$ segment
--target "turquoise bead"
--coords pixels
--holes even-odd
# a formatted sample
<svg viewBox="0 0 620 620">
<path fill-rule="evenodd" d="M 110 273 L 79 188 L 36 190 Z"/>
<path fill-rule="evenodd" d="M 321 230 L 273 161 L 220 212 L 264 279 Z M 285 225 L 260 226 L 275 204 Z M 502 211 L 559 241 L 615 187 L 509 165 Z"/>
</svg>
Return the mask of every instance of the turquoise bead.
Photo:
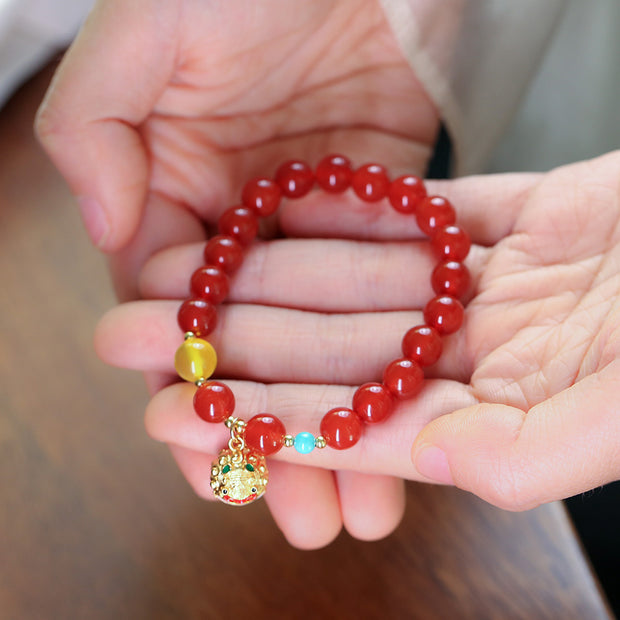
<svg viewBox="0 0 620 620">
<path fill-rule="evenodd" d="M 307 432 L 304 432 L 297 434 L 294 440 L 294 446 L 297 451 L 302 454 L 307 454 L 311 452 L 315 447 L 315 438 L 311 433 Z"/>
</svg>

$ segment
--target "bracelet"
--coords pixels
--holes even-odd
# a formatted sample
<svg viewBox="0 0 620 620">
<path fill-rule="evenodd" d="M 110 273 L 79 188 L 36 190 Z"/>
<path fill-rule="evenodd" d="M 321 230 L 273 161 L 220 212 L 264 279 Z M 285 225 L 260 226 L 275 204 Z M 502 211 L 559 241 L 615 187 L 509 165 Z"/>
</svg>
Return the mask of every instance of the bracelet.
<svg viewBox="0 0 620 620">
<path fill-rule="evenodd" d="M 470 239 L 466 231 L 455 224 L 456 214 L 451 202 L 440 196 L 428 196 L 423 181 L 415 175 L 404 175 L 391 182 L 384 166 L 372 163 L 353 170 L 350 160 L 340 155 L 330 155 L 322 160 L 314 171 L 303 161 L 289 161 L 280 166 L 273 178 L 254 178 L 242 190 L 242 205 L 232 207 L 222 213 L 218 221 L 219 234 L 207 241 L 204 253 L 205 264 L 191 275 L 190 296 L 179 308 L 177 320 L 186 338 L 175 354 L 175 367 L 180 377 L 197 385 L 193 403 L 196 414 L 208 423 L 224 423 L 230 431 L 230 440 L 211 467 L 211 486 L 215 495 L 227 504 L 238 505 L 250 503 L 264 494 L 268 479 L 266 457 L 285 447 L 294 447 L 302 455 L 327 446 L 340 451 L 354 446 L 360 439 L 365 425 L 382 422 L 390 415 L 397 401 L 413 397 L 420 391 L 424 377 L 423 368 L 437 362 L 442 352 L 442 336 L 456 332 L 463 322 L 463 306 L 459 300 L 469 287 L 470 275 L 463 262 L 470 249 Z M 362 201 L 377 202 L 387 197 L 393 208 L 401 214 L 414 216 L 420 230 L 429 237 L 432 251 L 439 261 L 431 275 L 432 288 L 436 294 L 424 307 L 424 324 L 412 327 L 404 336 L 402 343 L 403 356 L 390 362 L 384 370 L 382 382 L 364 383 L 354 394 L 351 406 L 331 409 L 322 417 L 319 436 L 304 431 L 294 436 L 287 433 L 282 421 L 270 413 L 258 413 L 247 421 L 234 417 L 235 399 L 231 389 L 222 382 L 208 380 L 215 370 L 217 359 L 215 350 L 205 338 L 215 327 L 217 319 L 216 305 L 225 300 L 229 290 L 229 277 L 241 266 L 244 250 L 258 235 L 258 218 L 273 215 L 283 198 L 299 198 L 309 193 L 315 184 L 328 193 L 341 193 L 351 188 Z"/>
</svg>

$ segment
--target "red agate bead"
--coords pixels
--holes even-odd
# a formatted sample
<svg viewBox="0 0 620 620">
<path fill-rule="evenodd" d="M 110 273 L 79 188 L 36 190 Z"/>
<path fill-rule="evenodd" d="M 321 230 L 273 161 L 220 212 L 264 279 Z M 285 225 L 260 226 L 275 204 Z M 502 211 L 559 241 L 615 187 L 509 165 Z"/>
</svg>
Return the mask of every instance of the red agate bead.
<svg viewBox="0 0 620 620">
<path fill-rule="evenodd" d="M 390 203 L 396 211 L 405 214 L 411 214 L 415 212 L 419 203 L 426 197 L 427 193 L 422 179 L 414 175 L 406 175 L 398 178 L 391 183 L 388 193 L 388 198 Z"/>
<path fill-rule="evenodd" d="M 470 281 L 470 277 L 469 272 L 466 266 L 459 262 L 453 261 L 449 261 L 437 265 L 431 275 L 431 282 L 433 290 L 439 295 L 449 295 L 456 298 L 462 297 L 469 287 Z"/>
<path fill-rule="evenodd" d="M 232 237 L 224 235 L 216 235 L 207 242 L 204 253 L 205 262 L 220 267 L 225 273 L 232 273 L 239 268 L 243 260 L 243 247 Z"/>
<path fill-rule="evenodd" d="M 294 160 L 285 163 L 280 166 L 276 172 L 275 176 L 275 180 L 284 196 L 291 198 L 298 198 L 304 196 L 312 189 L 315 179 L 313 171 L 305 162 Z"/>
<path fill-rule="evenodd" d="M 352 409 L 342 407 L 332 409 L 325 414 L 320 425 L 320 433 L 324 437 L 326 444 L 335 449 L 341 450 L 349 448 L 356 444 L 360 439 L 362 432 L 362 421 Z"/>
<path fill-rule="evenodd" d="M 279 185 L 270 179 L 262 178 L 257 178 L 246 183 L 242 192 L 242 201 L 245 206 L 251 209 L 260 216 L 264 217 L 275 213 L 280 203 L 281 195 L 281 191 Z"/>
<path fill-rule="evenodd" d="M 264 413 L 256 415 L 249 420 L 246 425 L 244 437 L 247 445 L 256 451 L 266 456 L 275 453 L 281 449 L 284 444 L 285 428 L 280 419 L 273 415 Z"/>
<path fill-rule="evenodd" d="M 452 205 L 446 198 L 439 196 L 429 196 L 422 200 L 419 204 L 416 211 L 416 220 L 419 227 L 427 236 L 432 237 L 436 231 L 448 225 L 454 224 L 456 217 L 455 211 Z"/>
<path fill-rule="evenodd" d="M 402 345 L 402 350 L 405 357 L 414 361 L 421 366 L 430 366 L 438 361 L 442 352 L 442 342 L 440 334 L 434 328 L 427 325 L 421 325 L 412 328 L 407 332 L 403 338 Z"/>
<path fill-rule="evenodd" d="M 211 423 L 221 423 L 233 414 L 235 406 L 235 399 L 233 394 L 229 387 L 222 383 L 215 381 L 208 381 L 199 386 L 195 393 L 193 401 L 194 409 L 197 415 L 202 419 Z"/>
<path fill-rule="evenodd" d="M 382 199 L 387 195 L 390 184 L 389 178 L 385 168 L 381 165 L 372 163 L 363 166 L 356 170 L 352 177 L 352 187 L 357 196 L 363 200 L 369 202 L 376 202 Z"/>
<path fill-rule="evenodd" d="M 202 298 L 216 305 L 222 302 L 228 296 L 229 290 L 229 283 L 227 274 L 219 268 L 213 265 L 208 265 L 198 269 L 192 274 L 190 282 L 190 290 L 193 297 Z"/>
<path fill-rule="evenodd" d="M 220 234 L 232 237 L 242 245 L 248 245 L 255 238 L 258 233 L 258 219 L 256 215 L 250 208 L 243 206 L 232 207 L 223 212 L 218 221 L 218 230 Z"/>
<path fill-rule="evenodd" d="M 205 336 L 212 332 L 216 325 L 217 321 L 217 315 L 215 306 L 207 301 L 202 299 L 190 299 L 184 301 L 180 307 L 177 314 L 177 321 L 182 331 L 186 333 L 190 332 L 199 337 Z"/>
<path fill-rule="evenodd" d="M 445 295 L 436 297 L 430 300 L 427 304 L 424 310 L 424 318 L 426 322 L 437 330 L 441 334 L 450 334 L 458 330 L 462 324 L 464 316 L 463 306 L 458 300 L 453 297 Z"/>
<path fill-rule="evenodd" d="M 415 396 L 420 390 L 423 384 L 424 376 L 422 369 L 417 363 L 409 359 L 404 358 L 395 360 L 388 365 L 385 369 L 383 379 L 383 383 L 396 398 L 405 399 Z"/>
<path fill-rule="evenodd" d="M 352 402 L 352 407 L 355 412 L 364 422 L 371 423 L 383 422 L 392 412 L 395 403 L 393 398 L 386 386 L 378 383 L 366 383 L 356 390 Z"/>
<path fill-rule="evenodd" d="M 323 190 L 332 193 L 341 193 L 350 188 L 353 172 L 350 160 L 344 156 L 338 155 L 330 155 L 322 160 L 318 165 L 316 171 L 316 176 L 317 182 Z"/>
<path fill-rule="evenodd" d="M 469 253 L 471 242 L 468 233 L 457 225 L 451 224 L 437 230 L 431 240 L 431 248 L 435 255 L 441 260 L 463 261 Z"/>
</svg>

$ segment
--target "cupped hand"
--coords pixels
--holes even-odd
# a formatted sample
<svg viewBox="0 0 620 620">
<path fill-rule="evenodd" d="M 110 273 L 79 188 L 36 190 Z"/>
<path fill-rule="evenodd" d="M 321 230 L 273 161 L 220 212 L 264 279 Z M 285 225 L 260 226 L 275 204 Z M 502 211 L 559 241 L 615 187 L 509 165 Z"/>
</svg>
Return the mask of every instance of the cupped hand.
<svg viewBox="0 0 620 620">
<path fill-rule="evenodd" d="M 430 369 L 424 389 L 414 400 L 403 402 L 386 422 L 367 428 L 359 444 L 346 451 L 321 450 L 305 456 L 284 449 L 271 459 L 274 474 L 266 497 L 277 521 L 294 545 L 315 546 L 326 542 L 343 522 L 353 535 L 368 539 L 389 531 L 396 524 L 395 477 L 455 484 L 504 509 L 519 510 L 575 494 L 620 477 L 620 419 L 618 412 L 620 325 L 620 152 L 562 168 L 545 175 L 503 175 L 428 183 L 430 191 L 450 197 L 474 244 L 467 260 L 473 279 L 463 330 L 445 339 L 443 359 Z M 222 308 L 222 320 L 212 339 L 220 354 L 220 375 L 231 376 L 241 418 L 266 410 L 282 418 L 289 433 L 316 429 L 325 410 L 349 403 L 356 384 L 379 379 L 384 364 L 400 354 L 400 339 L 407 328 L 421 321 L 421 309 L 431 293 L 427 275 L 433 264 L 427 245 L 409 219 L 382 206 L 333 201 L 314 194 L 283 207 L 282 226 L 289 235 L 357 237 L 373 241 L 310 239 L 269 241 L 254 245 L 232 285 L 231 303 Z M 152 258 L 141 274 L 143 292 L 159 301 L 137 302 L 116 308 L 101 322 L 97 342 L 100 355 L 113 364 L 171 375 L 173 353 L 180 340 L 174 316 L 191 271 L 200 264 L 200 246 L 195 244 L 167 250 Z M 192 385 L 172 384 L 159 391 L 147 408 L 147 428 L 154 437 L 170 444 L 185 475 L 199 494 L 207 496 L 210 460 L 226 441 L 226 429 L 206 424 L 192 413 Z"/>
<path fill-rule="evenodd" d="M 226 208 L 238 200 L 241 183 L 255 175 L 271 173 L 276 165 L 294 155 L 314 162 L 327 151 L 347 151 L 358 163 L 375 158 L 394 169 L 424 170 L 438 126 L 438 114 L 400 52 L 377 2 L 310 0 L 292 3 L 284 0 L 209 2 L 142 0 L 100 0 L 61 64 L 38 115 L 38 136 L 77 196 L 87 229 L 96 245 L 111 253 L 112 272 L 120 299 L 138 298 L 137 277 L 145 261 L 161 248 L 205 239 L 205 228 Z M 402 486 L 394 481 L 391 500 L 385 494 L 386 484 L 377 485 L 376 504 L 389 505 L 394 516 L 402 510 Z M 333 532 L 341 525 L 336 503 L 331 504 L 332 526 Z M 174 454 L 186 472 L 188 459 L 176 449 Z M 152 390 L 161 385 L 160 375 L 149 374 Z M 294 470 L 284 467 L 281 479 Z M 316 472 L 305 476 L 325 476 Z"/>
<path fill-rule="evenodd" d="M 144 261 L 159 248 L 204 239 L 203 221 L 213 223 L 224 208 L 239 200 L 240 184 L 255 175 L 266 174 L 292 155 L 314 161 L 327 152 L 346 152 L 360 163 L 372 157 L 391 167 L 424 171 L 438 127 L 438 114 L 401 54 L 377 2 L 316 0 L 239 0 L 200 2 L 189 0 L 100 0 L 62 63 L 38 114 L 37 131 L 43 144 L 77 196 L 88 232 L 99 247 L 114 254 L 111 262 L 120 298 L 136 298 L 136 277 Z"/>
</svg>

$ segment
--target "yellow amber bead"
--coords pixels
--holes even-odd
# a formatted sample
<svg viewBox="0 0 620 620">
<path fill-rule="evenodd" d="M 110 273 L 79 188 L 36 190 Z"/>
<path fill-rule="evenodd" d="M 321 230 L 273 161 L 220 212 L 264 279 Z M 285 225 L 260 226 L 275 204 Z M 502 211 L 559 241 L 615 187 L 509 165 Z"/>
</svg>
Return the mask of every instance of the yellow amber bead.
<svg viewBox="0 0 620 620">
<path fill-rule="evenodd" d="M 178 374 L 187 381 L 195 382 L 201 379 L 208 379 L 213 373 L 216 367 L 217 362 L 217 358 L 215 350 L 211 344 L 205 340 L 193 337 L 188 337 L 178 349 L 175 355 L 175 368 Z"/>
</svg>

